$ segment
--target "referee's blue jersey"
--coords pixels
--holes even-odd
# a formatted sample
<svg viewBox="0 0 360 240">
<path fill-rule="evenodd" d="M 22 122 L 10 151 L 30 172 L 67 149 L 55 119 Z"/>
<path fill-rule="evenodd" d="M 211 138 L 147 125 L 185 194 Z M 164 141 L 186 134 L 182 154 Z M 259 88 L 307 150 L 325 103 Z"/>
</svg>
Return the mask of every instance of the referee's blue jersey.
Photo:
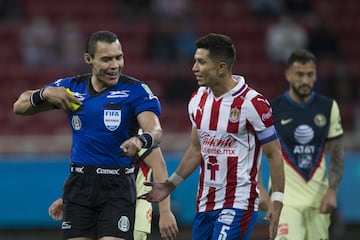
<svg viewBox="0 0 360 240">
<path fill-rule="evenodd" d="M 72 132 L 71 162 L 81 165 L 104 166 L 109 167 L 130 166 L 132 162 L 131 157 L 125 157 L 123 151 L 119 148 L 123 142 L 131 137 L 129 132 L 134 128 L 138 128 L 133 123 L 137 123 L 136 116 L 143 111 L 152 111 L 159 117 L 161 110 L 160 103 L 157 97 L 153 95 L 150 89 L 145 83 L 131 77 L 125 75 L 121 75 L 117 84 L 98 94 L 90 85 L 91 73 L 82 75 L 60 79 L 49 85 L 55 87 L 61 87 L 69 88 L 73 93 L 82 103 L 81 107 L 74 112 L 69 112 L 68 117 Z"/>
</svg>

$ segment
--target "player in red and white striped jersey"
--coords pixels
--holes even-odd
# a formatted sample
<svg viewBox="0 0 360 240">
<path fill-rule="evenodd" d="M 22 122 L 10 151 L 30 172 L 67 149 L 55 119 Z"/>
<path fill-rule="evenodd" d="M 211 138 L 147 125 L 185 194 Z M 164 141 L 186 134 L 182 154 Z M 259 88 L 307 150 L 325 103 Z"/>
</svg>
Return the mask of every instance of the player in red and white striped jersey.
<svg viewBox="0 0 360 240">
<path fill-rule="evenodd" d="M 249 239 L 250 235 L 255 223 L 260 199 L 257 181 L 259 168 L 263 150 L 269 161 L 274 194 L 273 202 L 268 211 L 266 218 L 270 219 L 269 238 L 273 239 L 276 235 L 278 222 L 282 206 L 282 197 L 284 185 L 284 179 L 283 164 L 280 147 L 273 121 L 269 102 L 258 92 L 249 87 L 242 76 L 232 75 L 232 66 L 235 59 L 235 50 L 230 38 L 220 34 L 209 34 L 196 41 L 195 62 L 193 68 L 199 88 L 193 95 L 188 106 L 189 116 L 192 124 L 191 143 L 178 167 L 168 181 L 163 183 L 155 182 L 148 184 L 153 186 L 152 191 L 142 197 L 150 201 L 160 201 L 172 191 L 200 165 L 199 182 L 197 196 L 197 213 L 193 223 L 192 239 L 197 240 L 210 239 L 214 240 L 237 239 Z"/>
</svg>

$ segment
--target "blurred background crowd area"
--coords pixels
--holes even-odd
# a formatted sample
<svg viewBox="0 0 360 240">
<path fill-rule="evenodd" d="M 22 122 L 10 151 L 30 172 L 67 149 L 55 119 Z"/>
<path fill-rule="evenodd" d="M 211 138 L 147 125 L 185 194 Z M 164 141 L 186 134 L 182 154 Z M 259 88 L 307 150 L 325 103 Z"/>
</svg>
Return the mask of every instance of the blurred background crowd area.
<svg viewBox="0 0 360 240">
<path fill-rule="evenodd" d="M 140 79 L 148 83 L 155 94 L 160 98 L 163 109 L 161 120 L 165 133 L 181 133 L 190 131 L 190 124 L 187 120 L 187 102 L 197 85 L 191 69 L 193 64 L 194 42 L 198 37 L 211 32 L 226 34 L 232 38 L 237 50 L 237 58 L 234 68 L 234 73 L 244 75 L 249 84 L 270 99 L 284 91 L 288 87 L 284 78 L 285 61 L 291 51 L 296 48 L 306 48 L 315 53 L 318 59 L 318 72 L 317 91 L 334 98 L 339 102 L 343 118 L 343 124 L 349 138 L 347 149 L 359 149 L 357 137 L 360 125 L 357 121 L 360 83 L 360 48 L 358 44 L 360 39 L 360 2 L 356 0 L 227 0 L 220 1 L 214 0 L 78 0 L 0 0 L 0 29 L 1 99 L 2 105 L 0 116 L 2 124 L 0 134 L 5 136 L 26 135 L 69 134 L 65 116 L 60 111 L 53 114 L 40 114 L 25 120 L 12 114 L 12 105 L 20 93 L 26 89 L 35 89 L 60 78 L 87 72 L 91 69 L 83 61 L 82 56 L 86 40 L 92 32 L 103 29 L 111 30 L 118 35 L 122 43 L 125 56 L 125 66 L 124 73 Z"/>
</svg>

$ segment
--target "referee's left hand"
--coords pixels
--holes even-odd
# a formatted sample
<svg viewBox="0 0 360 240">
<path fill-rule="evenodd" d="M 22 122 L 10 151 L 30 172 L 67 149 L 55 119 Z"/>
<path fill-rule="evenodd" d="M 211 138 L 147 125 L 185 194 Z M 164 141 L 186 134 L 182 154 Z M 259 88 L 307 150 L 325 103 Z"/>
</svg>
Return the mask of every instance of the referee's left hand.
<svg viewBox="0 0 360 240">
<path fill-rule="evenodd" d="M 63 216 L 63 211 L 62 206 L 63 208 L 63 202 L 62 198 L 58 198 L 60 199 L 55 200 L 50 206 L 48 210 L 49 215 L 55 220 L 61 220 Z"/>
<path fill-rule="evenodd" d="M 122 149 L 126 156 L 132 157 L 136 155 L 141 149 L 143 144 L 139 138 L 137 137 L 131 137 L 131 138 L 123 142 L 120 147 Z"/>
</svg>

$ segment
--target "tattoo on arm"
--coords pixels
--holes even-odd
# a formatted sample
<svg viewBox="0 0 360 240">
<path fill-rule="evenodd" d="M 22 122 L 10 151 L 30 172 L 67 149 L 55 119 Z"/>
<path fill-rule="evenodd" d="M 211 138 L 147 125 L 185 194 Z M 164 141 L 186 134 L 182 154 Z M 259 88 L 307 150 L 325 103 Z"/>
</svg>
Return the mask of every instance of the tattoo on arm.
<svg viewBox="0 0 360 240">
<path fill-rule="evenodd" d="M 341 179 L 342 179 L 344 166 L 344 148 L 343 139 L 342 137 L 340 138 L 329 142 L 330 156 L 330 185 L 329 187 L 334 190 L 337 191 L 339 187 Z"/>
</svg>

